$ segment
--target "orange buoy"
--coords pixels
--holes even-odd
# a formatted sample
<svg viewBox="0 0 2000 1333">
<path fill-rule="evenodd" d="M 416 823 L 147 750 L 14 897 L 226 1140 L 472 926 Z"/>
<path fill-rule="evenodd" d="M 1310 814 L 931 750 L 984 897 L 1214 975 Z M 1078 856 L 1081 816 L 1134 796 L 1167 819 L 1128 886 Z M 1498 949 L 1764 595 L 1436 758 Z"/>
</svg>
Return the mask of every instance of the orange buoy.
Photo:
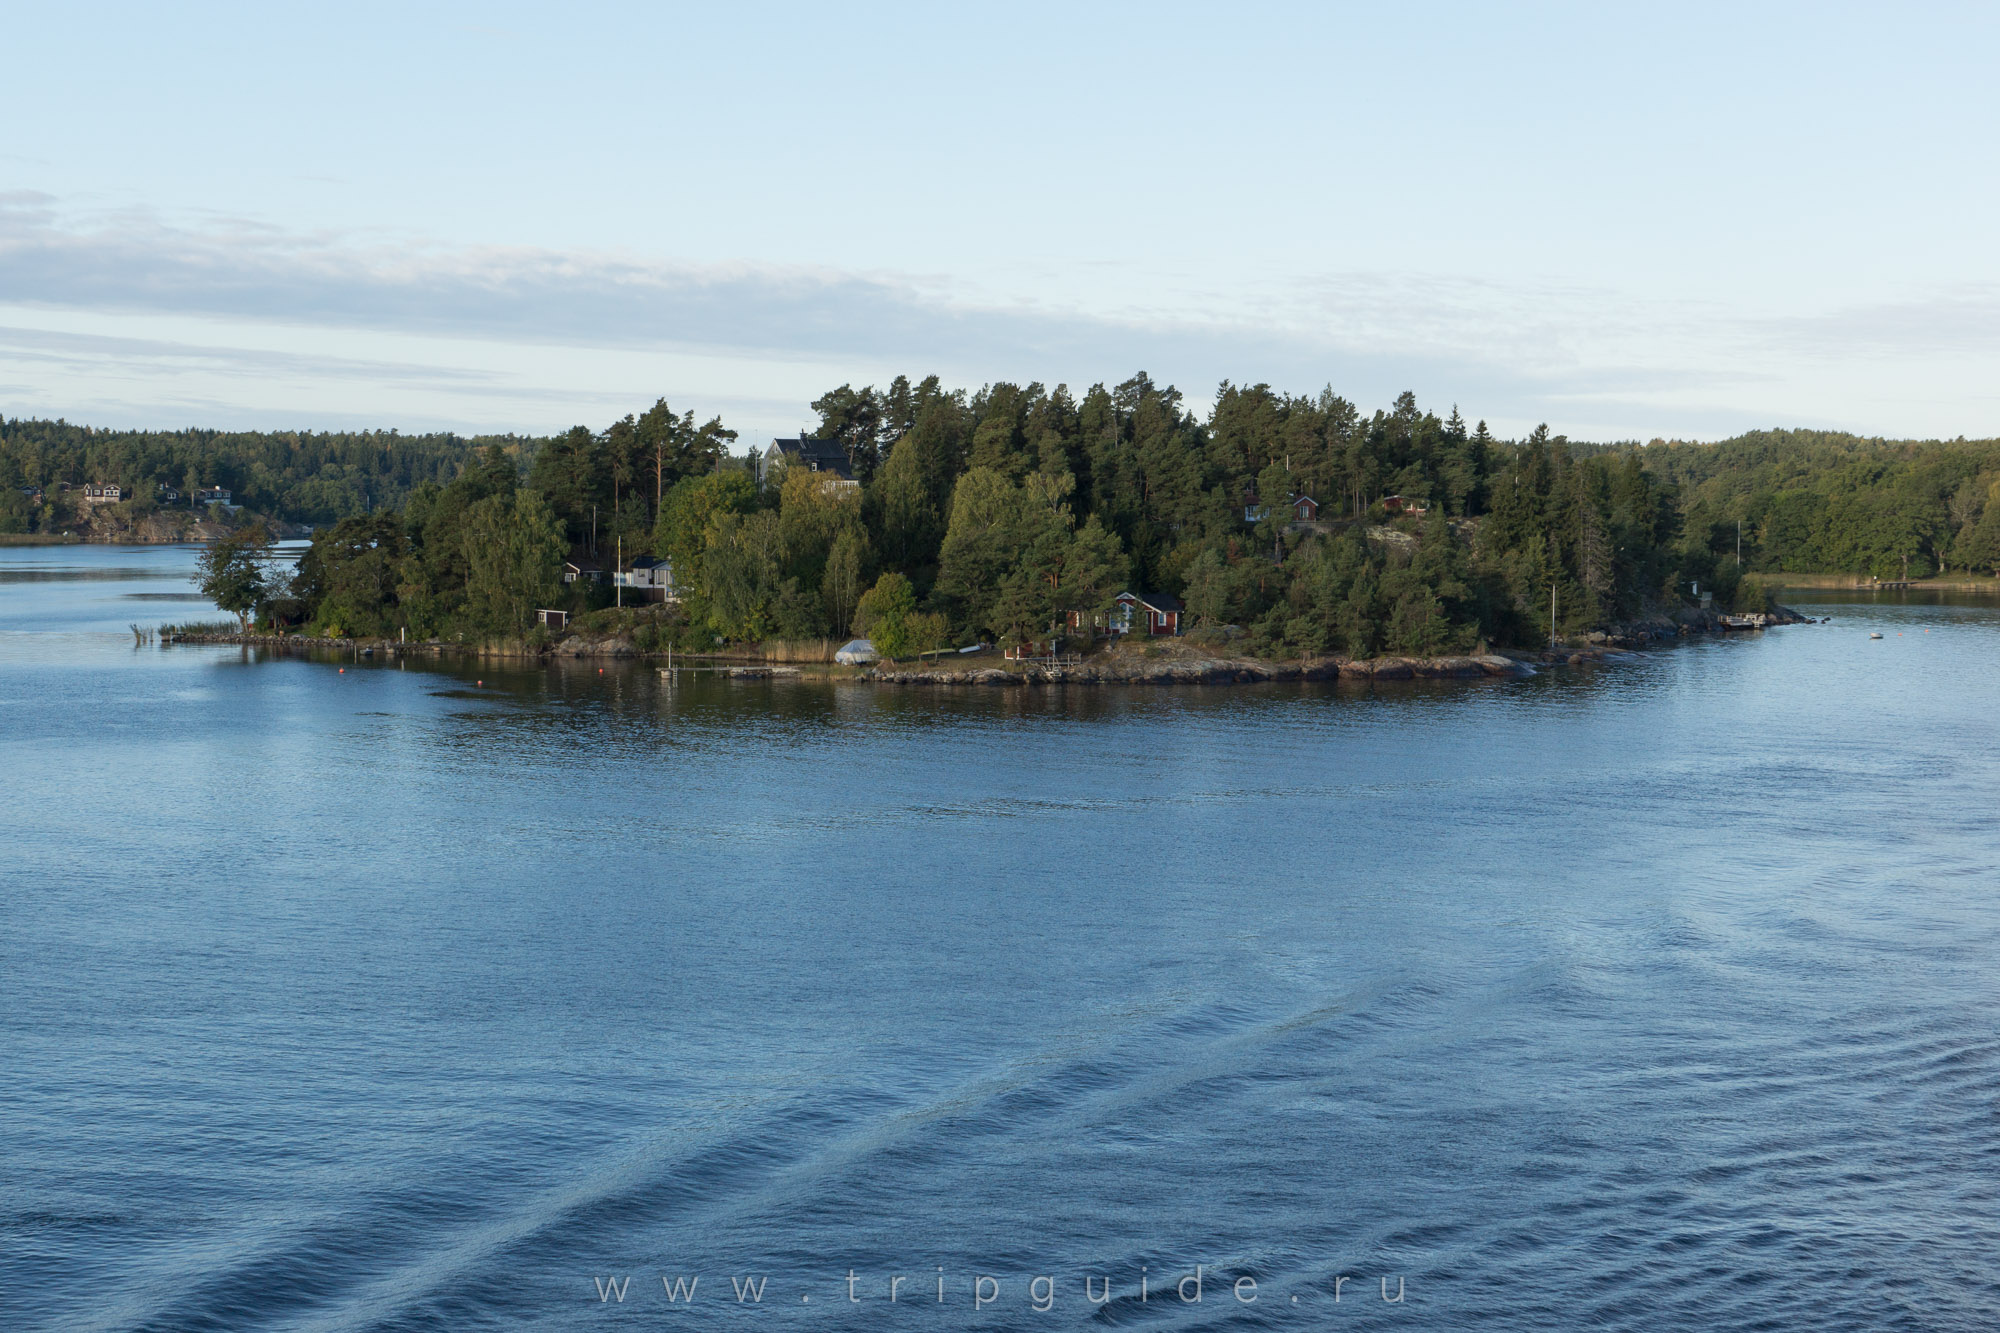
<svg viewBox="0 0 2000 1333">
<path fill-rule="evenodd" d="M 339 671 L 340 674 L 344 674 L 344 668 L 340 668 Z"/>
<path fill-rule="evenodd" d="M 483 686 L 483 680 L 477 680 L 476 683 L 477 686 Z"/>
</svg>

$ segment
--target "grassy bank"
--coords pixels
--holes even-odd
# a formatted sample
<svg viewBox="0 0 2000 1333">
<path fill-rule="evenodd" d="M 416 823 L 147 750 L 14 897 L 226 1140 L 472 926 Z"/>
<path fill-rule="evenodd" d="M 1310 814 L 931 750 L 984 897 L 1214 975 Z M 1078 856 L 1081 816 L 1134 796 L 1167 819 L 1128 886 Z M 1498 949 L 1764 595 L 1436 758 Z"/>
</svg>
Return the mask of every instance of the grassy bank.
<svg viewBox="0 0 2000 1333">
<path fill-rule="evenodd" d="M 1867 575 L 1834 573 L 1806 574 L 1791 573 L 1773 574 L 1757 575 L 1774 589 L 1813 589 L 1872 590 L 1878 586 Z M 1909 581 L 1911 590 L 2000 592 L 2000 578 L 1980 575 L 1958 574 Z"/>
</svg>

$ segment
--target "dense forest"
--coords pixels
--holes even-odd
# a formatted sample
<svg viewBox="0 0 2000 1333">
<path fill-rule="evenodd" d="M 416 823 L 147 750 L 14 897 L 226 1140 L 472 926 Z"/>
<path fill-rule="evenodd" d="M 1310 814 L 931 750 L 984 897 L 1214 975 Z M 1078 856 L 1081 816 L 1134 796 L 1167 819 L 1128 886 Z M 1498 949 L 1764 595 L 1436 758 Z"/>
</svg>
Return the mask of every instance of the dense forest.
<svg viewBox="0 0 2000 1333">
<path fill-rule="evenodd" d="M 842 386 L 815 402 L 820 438 L 839 440 L 856 486 L 795 466 L 766 484 L 727 450 L 730 431 L 659 405 L 598 432 L 580 427 L 539 448 L 523 476 L 495 449 L 447 485 L 419 484 L 403 512 L 350 519 L 319 534 L 300 576 L 300 614 L 312 627 L 358 633 L 521 635 L 538 605 L 587 610 L 607 594 L 587 583 L 557 584 L 564 551 L 671 559 L 680 596 L 669 631 L 685 644 L 868 633 L 892 652 L 982 641 L 1031 642 L 1103 622 L 1117 593 L 1130 589 L 1183 597 L 1188 629 L 1232 636 L 1257 653 L 1438 653 L 1533 641 L 1570 633 L 1639 614 L 1697 578 L 1728 595 L 1735 569 L 1682 544 L 1674 489 L 1633 454 L 1585 456 L 1542 428 L 1522 442 L 1499 441 L 1482 425 L 1422 410 L 1410 394 L 1371 414 L 1330 392 L 1298 398 L 1261 386 L 1222 385 L 1205 420 L 1188 411 L 1179 393 L 1142 375 L 1076 396 L 1061 386 L 994 384 L 972 393 L 899 378 L 885 390 Z"/>
<path fill-rule="evenodd" d="M 1543 429 L 1506 441 L 1452 409 L 1439 416 L 1409 395 L 1369 413 L 1329 390 L 1308 397 L 1224 382 L 1204 417 L 1189 411 L 1178 391 L 1142 375 L 1084 391 L 998 383 L 971 392 L 899 377 L 885 389 L 844 385 L 814 402 L 820 439 L 836 441 L 852 480 L 793 466 L 760 481 L 756 458 L 732 454 L 733 430 L 667 406 L 540 441 L 393 435 L 109 435 L 58 423 L 8 422 L 0 436 L 0 470 L 10 484 L 109 478 L 233 483 L 241 500 L 320 525 L 294 591 L 268 609 L 315 631 L 479 638 L 534 636 L 537 607 L 590 611 L 613 596 L 606 584 L 561 580 L 565 559 L 670 559 L 679 599 L 648 631 L 686 646 L 866 633 L 896 652 L 983 641 L 1040 642 L 1101 623 L 1125 589 L 1182 598 L 1186 631 L 1226 637 L 1259 654 L 1429 654 L 1544 642 L 1676 607 L 1699 590 L 1742 610 L 1768 600 L 1757 573 L 1836 571 L 1917 576 L 2000 564 L 2000 442 L 1891 442 L 1808 432 L 1760 432 L 1721 443 L 1577 444 Z"/>
<path fill-rule="evenodd" d="M 1924 577 L 1947 571 L 1990 573 L 2000 564 L 2000 441 L 1888 441 L 1827 432 L 1794 430 L 1756 432 L 1713 445 L 1655 442 L 1641 450 L 1647 466 L 1680 490 L 1688 529 L 1699 545 L 1734 555 L 1740 523 L 1743 562 L 1751 570 L 1783 573 L 1855 572 L 1884 577 Z"/>
<path fill-rule="evenodd" d="M 160 506 L 164 488 L 177 493 L 185 506 L 198 489 L 219 486 L 232 492 L 235 503 L 258 514 L 293 522 L 321 525 L 377 509 L 401 507 L 418 483 L 447 482 L 458 476 L 476 448 L 495 443 L 521 457 L 533 453 L 536 442 L 513 437 L 468 439 L 449 434 L 403 435 L 394 431 L 350 433 L 103 430 L 58 420 L 0 419 L 0 533 L 53 530 L 77 518 L 63 488 L 115 482 L 126 490 L 124 516 L 141 516 Z"/>
</svg>

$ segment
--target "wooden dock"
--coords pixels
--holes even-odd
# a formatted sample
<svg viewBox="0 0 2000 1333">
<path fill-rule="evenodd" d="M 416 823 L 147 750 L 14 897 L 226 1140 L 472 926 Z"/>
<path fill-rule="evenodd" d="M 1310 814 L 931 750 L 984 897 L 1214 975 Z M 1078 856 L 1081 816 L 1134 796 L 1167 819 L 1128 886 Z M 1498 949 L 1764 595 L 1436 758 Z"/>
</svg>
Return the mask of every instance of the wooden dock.
<svg viewBox="0 0 2000 1333">
<path fill-rule="evenodd" d="M 677 665 L 656 668 L 662 678 L 671 680 L 681 673 L 706 673 L 717 674 L 734 679 L 762 679 L 798 677 L 801 673 L 797 666 L 705 665 L 689 666 Z"/>
</svg>

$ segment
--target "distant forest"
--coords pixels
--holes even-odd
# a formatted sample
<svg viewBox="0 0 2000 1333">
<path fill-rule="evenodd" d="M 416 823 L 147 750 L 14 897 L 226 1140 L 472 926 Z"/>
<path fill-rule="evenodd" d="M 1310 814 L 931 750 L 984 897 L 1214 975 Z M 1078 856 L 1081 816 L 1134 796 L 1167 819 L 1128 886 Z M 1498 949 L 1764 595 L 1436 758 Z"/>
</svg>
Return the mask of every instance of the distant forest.
<svg viewBox="0 0 2000 1333">
<path fill-rule="evenodd" d="M 1886 577 L 1926 577 L 1947 571 L 1991 573 L 2000 565 L 2000 440 L 1890 441 L 1829 432 L 1776 430 L 1755 432 L 1715 444 L 1655 442 L 1639 451 L 1647 467 L 1678 490 L 1689 543 L 1721 555 L 1735 553 L 1739 521 L 1745 565 L 1755 572 L 1853 572 Z"/>
<path fill-rule="evenodd" d="M 315 628 L 360 633 L 523 635 L 538 605 L 583 609 L 603 592 L 559 582 L 567 553 L 672 559 L 681 599 L 672 632 L 689 644 L 870 632 L 904 647 L 1033 640 L 1100 616 L 1124 589 L 1180 596 L 1186 629 L 1228 634 L 1265 655 L 1427 653 L 1535 642 L 1611 625 L 1710 591 L 1723 606 L 1753 607 L 1768 599 L 1755 575 L 1822 571 L 1917 577 L 2000 565 L 2000 441 L 1895 442 L 1804 431 L 1759 432 L 1719 443 L 1579 444 L 1539 428 L 1523 440 L 1496 439 L 1483 423 L 1422 409 L 1411 395 L 1369 412 L 1328 390 L 1309 397 L 1224 382 L 1202 418 L 1143 373 L 1112 387 L 993 384 L 974 392 L 899 377 L 885 388 L 842 386 L 816 400 L 817 436 L 838 442 L 854 487 L 795 466 L 767 486 L 729 449 L 735 432 L 667 407 L 543 440 L 441 436 L 95 432 L 54 422 L 0 424 L 0 479 L 9 490 L 58 480 L 226 484 L 253 510 L 321 525 L 299 586 L 299 616 Z"/>
<path fill-rule="evenodd" d="M 467 438 L 449 434 L 404 435 L 398 432 L 229 432 L 212 430 L 116 431 L 54 421 L 0 418 L 0 532 L 33 531 L 45 518 L 60 523 L 72 517 L 60 505 L 61 486 L 114 483 L 123 487 L 133 502 L 128 512 L 146 513 L 164 486 L 189 498 L 197 489 L 220 486 L 232 492 L 235 503 L 262 515 L 297 523 L 328 524 L 379 508 L 399 508 L 419 482 L 448 483 L 461 473 L 475 449 L 494 443 L 523 458 L 531 455 L 536 441 L 509 436 Z M 45 507 L 56 504 L 53 514 L 36 514 L 21 495 L 27 489 L 43 491 Z"/>
</svg>

